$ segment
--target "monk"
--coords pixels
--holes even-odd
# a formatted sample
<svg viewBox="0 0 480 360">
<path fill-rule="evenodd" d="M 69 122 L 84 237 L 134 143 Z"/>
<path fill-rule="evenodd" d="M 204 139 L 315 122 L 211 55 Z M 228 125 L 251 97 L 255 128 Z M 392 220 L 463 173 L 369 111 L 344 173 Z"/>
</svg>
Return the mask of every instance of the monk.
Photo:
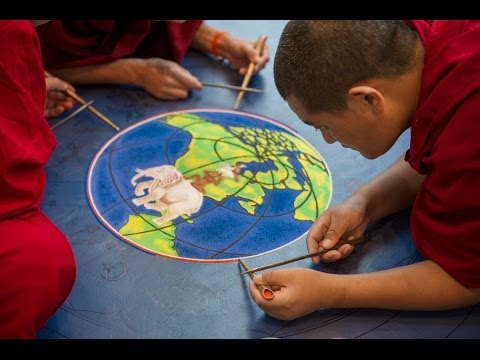
<svg viewBox="0 0 480 360">
<path fill-rule="evenodd" d="M 480 300 L 480 120 L 480 21 L 290 21 L 282 33 L 274 64 L 274 76 L 278 91 L 301 120 L 319 130 L 327 144 L 338 142 L 372 160 L 387 152 L 406 129 L 411 129 L 410 149 L 383 173 L 362 186 L 343 202 L 320 214 L 307 235 L 308 252 L 314 252 L 321 246 L 329 250 L 341 239 L 361 236 L 369 223 L 398 211 L 412 207 L 410 227 L 413 242 L 423 257 L 423 261 L 396 268 L 363 274 L 336 275 L 303 268 L 282 269 L 259 274 L 251 284 L 250 291 L 255 302 L 268 314 L 276 318 L 288 320 L 303 316 L 321 308 L 378 308 L 404 310 L 441 310 L 472 306 Z M 313 263 L 338 261 L 352 253 L 353 245 L 346 244 L 338 249 L 313 258 Z M 261 283 L 271 286 L 276 291 L 273 300 L 264 300 L 255 285 Z"/>
<path fill-rule="evenodd" d="M 199 80 L 179 64 L 190 47 L 227 60 L 241 75 L 245 73 L 250 61 L 255 63 L 254 73 L 260 71 L 269 59 L 268 47 L 259 55 L 254 48 L 254 42 L 236 38 L 227 33 L 211 27 L 199 20 L 178 21 L 124 20 L 54 20 L 36 29 L 41 42 L 45 68 L 60 78 L 72 84 L 127 84 L 141 87 L 154 97 L 164 100 L 185 99 L 191 89 L 201 89 L 202 85 Z"/>
<path fill-rule="evenodd" d="M 44 166 L 57 144 L 43 113 L 54 116 L 71 107 L 71 99 L 66 98 L 64 92 L 68 85 L 56 79 L 49 81 L 49 103 L 46 108 L 46 84 L 43 72 L 39 42 L 31 21 L 2 20 L 0 24 L 0 47 L 9 51 L 0 51 L 0 235 L 0 338 L 34 338 L 37 332 L 63 303 L 72 289 L 76 273 L 75 260 L 69 242 L 63 234 L 39 209 L 46 181 Z"/>
</svg>

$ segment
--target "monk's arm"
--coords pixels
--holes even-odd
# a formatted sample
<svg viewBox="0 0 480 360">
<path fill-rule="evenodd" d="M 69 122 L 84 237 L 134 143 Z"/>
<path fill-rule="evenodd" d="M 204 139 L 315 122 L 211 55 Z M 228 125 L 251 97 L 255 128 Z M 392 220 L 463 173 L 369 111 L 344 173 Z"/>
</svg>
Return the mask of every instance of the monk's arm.
<svg viewBox="0 0 480 360">
<path fill-rule="evenodd" d="M 108 63 L 54 70 L 49 71 L 54 75 L 72 84 L 129 84 L 141 86 L 144 82 L 143 78 L 149 74 L 144 71 L 148 66 L 148 59 L 134 58 L 123 58 Z M 191 43 L 191 47 L 206 53 L 210 53 L 212 44 L 214 37 L 218 30 L 203 23 L 197 31 Z M 218 39 L 217 48 L 220 55 L 224 55 L 230 42 L 233 40 L 229 33 L 225 33 Z"/>
<path fill-rule="evenodd" d="M 174 100 L 186 98 L 190 90 L 195 89 L 201 89 L 201 84 L 198 79 L 178 64 L 172 61 L 158 58 L 141 59 L 139 58 L 126 58 L 112 61 L 108 63 L 64 69 L 55 70 L 51 71 L 52 74 L 72 84 L 113 84 L 132 85 L 141 87 L 150 94 L 158 99 L 167 100 Z"/>
<path fill-rule="evenodd" d="M 440 267 L 430 260 L 420 262 L 397 268 L 361 274 L 346 275 L 325 273 L 311 269 L 297 268 L 290 268 L 268 272 L 255 276 L 254 280 L 255 284 L 264 284 L 276 289 L 273 300 L 265 300 L 253 282 L 250 285 L 250 292 L 255 302 L 269 315 L 282 320 L 291 320 L 308 314 L 322 308 L 376 308 L 397 310 L 428 311 L 453 309 L 473 305 L 480 302 L 480 288 L 467 288 L 455 280 Z"/>
<path fill-rule="evenodd" d="M 470 289 L 465 287 L 453 278 L 434 262 L 427 260 L 421 262 L 397 268 L 365 274 L 343 276 L 337 275 L 330 280 L 337 282 L 331 285 L 341 290 L 336 307 L 369 307 L 405 310 L 441 310 L 458 308 L 475 304 L 480 301 L 480 289 Z"/>
<path fill-rule="evenodd" d="M 210 53 L 214 50 L 217 55 L 227 60 L 233 68 L 238 69 L 241 74 L 244 74 L 250 62 L 255 63 L 253 73 L 256 73 L 265 67 L 270 58 L 268 46 L 266 44 L 261 54 L 257 52 L 254 47 L 254 42 L 232 36 L 227 32 L 223 32 L 204 23 L 200 27 L 193 38 L 190 46 L 205 53 Z M 215 51 L 213 48 L 215 42 Z"/>
<path fill-rule="evenodd" d="M 202 52 L 209 53 L 211 52 L 211 48 L 215 37 L 220 30 L 212 27 L 203 22 L 195 34 L 190 45 L 193 48 Z M 229 33 L 225 32 L 218 38 L 217 45 L 217 50 L 220 56 L 224 56 L 229 37 L 231 37 Z"/>
<path fill-rule="evenodd" d="M 395 163 L 379 175 L 358 189 L 355 193 L 351 195 L 351 198 L 358 198 L 366 202 L 366 215 L 370 222 L 374 221 L 394 213 L 411 207 L 422 183 L 425 177 L 417 173 L 404 159 L 403 154 Z"/>
<path fill-rule="evenodd" d="M 141 75 L 142 75 L 141 70 L 146 64 L 146 59 L 130 58 L 126 59 L 119 59 L 108 63 L 77 67 L 53 70 L 50 71 L 52 74 L 72 84 L 125 84 L 140 85 Z"/>
</svg>

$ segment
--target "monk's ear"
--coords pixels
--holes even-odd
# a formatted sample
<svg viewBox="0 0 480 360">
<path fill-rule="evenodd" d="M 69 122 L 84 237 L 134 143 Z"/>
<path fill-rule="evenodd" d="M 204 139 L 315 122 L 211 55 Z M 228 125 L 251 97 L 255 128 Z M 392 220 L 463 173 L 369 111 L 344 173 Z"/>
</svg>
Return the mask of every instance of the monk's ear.
<svg viewBox="0 0 480 360">
<path fill-rule="evenodd" d="M 380 114 L 384 111 L 385 103 L 385 99 L 382 93 L 376 89 L 370 86 L 355 86 L 350 88 L 348 92 L 348 98 L 354 106 L 360 106 L 364 107 L 366 106 L 376 115 Z"/>
</svg>

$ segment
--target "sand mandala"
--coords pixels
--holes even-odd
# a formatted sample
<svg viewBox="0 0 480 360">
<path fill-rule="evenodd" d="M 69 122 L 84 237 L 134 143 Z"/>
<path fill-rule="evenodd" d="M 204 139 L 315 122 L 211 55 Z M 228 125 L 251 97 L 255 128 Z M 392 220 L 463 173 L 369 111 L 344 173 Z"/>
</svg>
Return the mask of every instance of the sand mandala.
<svg viewBox="0 0 480 360">
<path fill-rule="evenodd" d="M 161 114 L 142 121 L 116 135 L 100 149 L 91 162 L 87 180 L 87 194 L 90 206 L 97 217 L 108 229 L 121 239 L 147 252 L 179 259 L 198 261 L 233 261 L 240 257 L 253 256 L 277 249 L 299 239 L 306 233 L 320 213 L 328 207 L 332 191 L 332 183 L 327 165 L 315 148 L 293 130 L 278 122 L 258 115 L 227 110 L 199 109 Z"/>
</svg>

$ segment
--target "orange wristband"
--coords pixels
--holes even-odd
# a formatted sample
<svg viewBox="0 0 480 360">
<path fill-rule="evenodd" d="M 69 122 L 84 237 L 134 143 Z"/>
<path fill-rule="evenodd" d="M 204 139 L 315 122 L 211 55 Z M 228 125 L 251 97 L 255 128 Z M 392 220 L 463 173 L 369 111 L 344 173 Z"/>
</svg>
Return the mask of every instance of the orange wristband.
<svg viewBox="0 0 480 360">
<path fill-rule="evenodd" d="M 226 33 L 225 31 L 217 31 L 214 35 L 211 46 L 211 52 L 214 56 L 218 57 L 219 55 L 217 51 L 217 48 L 220 37 Z"/>
</svg>

